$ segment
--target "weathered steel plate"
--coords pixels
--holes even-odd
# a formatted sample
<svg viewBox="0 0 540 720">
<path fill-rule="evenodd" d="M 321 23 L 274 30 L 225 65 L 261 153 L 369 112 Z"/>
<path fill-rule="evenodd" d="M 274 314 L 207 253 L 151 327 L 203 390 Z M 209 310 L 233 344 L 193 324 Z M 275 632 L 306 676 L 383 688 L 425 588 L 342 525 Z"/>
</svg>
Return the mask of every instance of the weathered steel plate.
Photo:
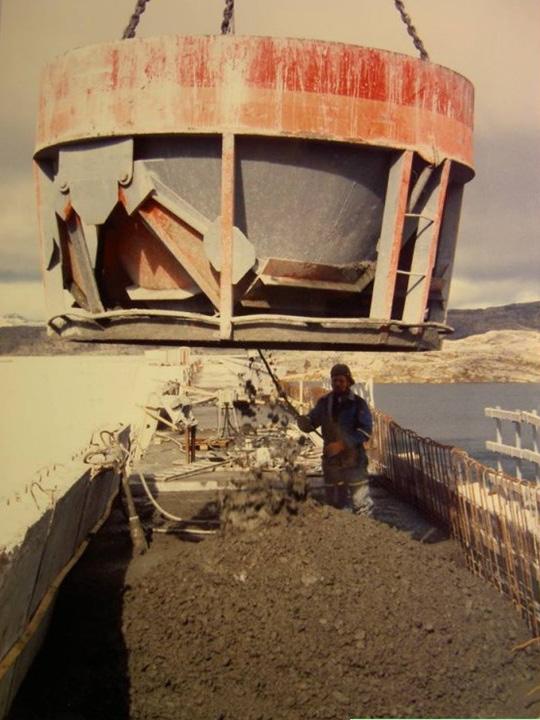
<svg viewBox="0 0 540 720">
<path fill-rule="evenodd" d="M 472 178 L 473 87 L 465 78 L 443 67 L 386 51 L 321 41 L 227 36 L 167 37 L 110 43 L 72 51 L 50 64 L 44 75 L 39 113 L 35 166 L 43 251 L 43 266 L 52 326 L 60 334 L 71 338 L 195 343 L 328 344 L 418 349 L 438 346 L 445 316 L 463 184 Z M 285 269 L 265 270 L 270 260 Z"/>
<path fill-rule="evenodd" d="M 194 37 L 168 36 L 95 45 L 68 52 L 48 66 L 43 77 L 36 145 L 38 153 L 51 146 L 90 138 L 179 133 L 221 133 L 228 130 L 238 134 L 277 135 L 324 139 L 414 150 L 432 164 L 447 158 L 472 168 L 473 87 L 467 79 L 446 68 L 407 56 L 381 50 L 314 40 L 224 36 Z"/>
</svg>

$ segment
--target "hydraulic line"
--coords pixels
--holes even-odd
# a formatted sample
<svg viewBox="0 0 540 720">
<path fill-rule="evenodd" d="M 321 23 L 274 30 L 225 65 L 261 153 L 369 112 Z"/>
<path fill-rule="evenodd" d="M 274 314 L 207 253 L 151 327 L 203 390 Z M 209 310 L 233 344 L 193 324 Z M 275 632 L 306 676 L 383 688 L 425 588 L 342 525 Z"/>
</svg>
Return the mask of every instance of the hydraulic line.
<svg viewBox="0 0 540 720">
<path fill-rule="evenodd" d="M 93 442 L 92 447 L 84 456 L 84 462 L 92 467 L 91 477 L 105 470 L 111 470 L 115 473 L 120 475 L 122 489 L 127 509 L 130 536 L 135 550 L 138 554 L 142 555 L 149 549 L 140 520 L 136 510 L 129 482 L 128 474 L 126 469 L 128 460 L 130 456 L 128 451 L 120 444 L 114 433 L 108 430 L 102 430 L 99 434 L 101 444 Z"/>
<path fill-rule="evenodd" d="M 147 496 L 152 504 L 161 515 L 167 519 L 175 522 L 184 523 L 188 522 L 192 524 L 199 522 L 204 523 L 209 522 L 202 520 L 186 520 L 178 516 L 173 515 L 160 506 L 152 494 L 142 473 L 138 472 L 138 476 Z M 182 532 L 197 534 L 215 534 L 217 530 L 186 528 L 182 528 Z"/>
</svg>

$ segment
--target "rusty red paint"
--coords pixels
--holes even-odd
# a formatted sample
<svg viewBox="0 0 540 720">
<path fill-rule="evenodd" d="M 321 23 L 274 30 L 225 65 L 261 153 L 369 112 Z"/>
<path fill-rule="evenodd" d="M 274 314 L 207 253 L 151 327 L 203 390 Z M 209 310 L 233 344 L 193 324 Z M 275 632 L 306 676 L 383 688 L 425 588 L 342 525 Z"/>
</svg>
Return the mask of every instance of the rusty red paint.
<svg viewBox="0 0 540 720">
<path fill-rule="evenodd" d="M 116 223 L 114 232 L 106 239 L 110 263 L 110 256 L 123 267 L 134 285 L 146 289 L 161 289 L 192 288 L 193 280 L 158 238 L 140 221 L 126 216 L 123 223 Z"/>
<path fill-rule="evenodd" d="M 175 50 L 177 54 L 176 78 L 179 85 L 187 87 L 214 88 L 223 81 L 223 66 L 213 63 L 210 56 L 210 38 L 205 38 L 206 42 L 201 42 L 202 38 L 189 36 L 177 38 Z"/>
<path fill-rule="evenodd" d="M 69 198 L 66 198 L 66 202 L 62 209 L 62 214 L 63 218 L 65 221 L 69 220 L 69 219 L 71 215 L 74 211 L 73 207 Z"/>
<path fill-rule="evenodd" d="M 220 285 L 220 338 L 229 339 L 232 333 L 233 294 L 232 279 L 233 246 L 234 206 L 235 154 L 235 140 L 234 135 L 228 133 L 223 135 L 222 144 L 221 198 L 221 262 Z"/>
<path fill-rule="evenodd" d="M 37 149 L 79 139 L 135 134 L 227 132 L 308 137 L 416 150 L 431 163 L 447 157 L 472 168 L 472 130 L 473 88 L 465 78 L 443 67 L 386 51 L 319 41 L 240 37 L 178 37 L 174 36 L 98 46 L 73 51 L 51 65 L 44 77 L 38 125 Z"/>
<path fill-rule="evenodd" d="M 215 275 L 203 249 L 202 239 L 199 233 L 154 201 L 150 199 L 144 202 L 138 210 L 138 214 L 155 235 L 172 254 L 208 297 L 215 307 L 220 307 L 219 288 Z"/>
<path fill-rule="evenodd" d="M 285 90 L 292 92 L 307 92 L 360 98 L 417 107 L 442 114 L 450 114 L 454 119 L 472 126 L 472 86 L 461 76 L 439 66 L 404 56 L 375 49 L 321 42 L 314 42 L 307 46 L 277 48 L 272 39 L 264 39 L 255 51 L 247 73 L 247 79 L 251 86 L 263 89 L 279 89 L 281 82 Z M 397 85 L 389 81 L 392 71 L 402 76 L 403 82 Z M 463 89 L 468 89 L 464 98 Z"/>
<path fill-rule="evenodd" d="M 428 304 L 432 276 L 436 258 L 440 232 L 444 210 L 449 179 L 451 162 L 445 161 L 442 169 L 437 199 L 436 211 L 433 225 L 431 229 L 431 235 L 424 286 L 420 303 L 422 310 L 422 315 L 418 318 L 418 322 L 423 322 L 424 318 L 423 315 Z"/>
<path fill-rule="evenodd" d="M 149 58 L 144 67 L 144 71 L 147 78 L 151 80 L 164 77 L 166 70 L 166 58 L 162 48 L 153 48 L 149 55 Z"/>
<path fill-rule="evenodd" d="M 270 88 L 275 87 L 278 74 L 282 71 L 282 66 L 279 64 L 275 44 L 272 38 L 261 38 L 254 51 L 253 60 L 250 64 L 246 74 L 246 79 L 249 84 L 261 88 Z"/>
<path fill-rule="evenodd" d="M 380 319 L 390 319 L 392 315 L 392 310 L 394 299 L 399 258 L 402 245 L 405 216 L 408 201 L 413 159 L 413 153 L 409 151 L 402 155 L 391 172 L 389 182 L 392 186 L 390 190 L 391 196 L 387 198 L 386 212 L 378 248 L 378 254 L 379 258 L 372 297 L 370 316 Z M 392 178 L 392 171 L 397 173 L 395 179 Z"/>
<path fill-rule="evenodd" d="M 383 318 L 391 318 L 395 289 L 399 259 L 402 243 L 405 218 L 405 214 L 407 210 L 407 203 L 412 170 L 413 156 L 413 152 L 407 152 L 404 156 L 396 211 L 395 216 L 392 243 L 390 253 L 388 274 L 386 279 L 385 308 Z"/>
<path fill-rule="evenodd" d="M 118 86 L 118 76 L 120 67 L 119 58 L 119 48 L 112 48 L 110 56 L 110 86 L 114 91 Z"/>
</svg>

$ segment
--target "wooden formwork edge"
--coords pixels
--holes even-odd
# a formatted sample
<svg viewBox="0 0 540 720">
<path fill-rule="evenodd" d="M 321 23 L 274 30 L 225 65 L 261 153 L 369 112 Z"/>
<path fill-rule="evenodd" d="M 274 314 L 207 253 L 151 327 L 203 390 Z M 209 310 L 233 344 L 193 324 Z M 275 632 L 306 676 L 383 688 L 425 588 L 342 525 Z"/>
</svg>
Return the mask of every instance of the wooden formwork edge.
<svg viewBox="0 0 540 720">
<path fill-rule="evenodd" d="M 107 504 L 104 513 L 89 532 L 86 539 L 80 544 L 72 557 L 57 575 L 42 599 L 32 617 L 26 626 L 21 636 L 8 651 L 0 662 L 0 682 L 17 660 L 34 635 L 50 606 L 61 584 L 66 576 L 79 560 L 89 544 L 92 536 L 96 534 L 108 518 L 112 509 L 112 505 L 120 490 L 120 483 L 117 487 Z"/>
</svg>

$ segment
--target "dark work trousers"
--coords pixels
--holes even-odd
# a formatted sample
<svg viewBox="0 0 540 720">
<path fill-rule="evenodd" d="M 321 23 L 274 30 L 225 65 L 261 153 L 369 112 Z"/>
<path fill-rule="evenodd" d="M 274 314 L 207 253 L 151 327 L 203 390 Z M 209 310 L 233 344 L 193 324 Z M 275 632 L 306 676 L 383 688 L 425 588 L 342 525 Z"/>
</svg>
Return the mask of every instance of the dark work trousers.
<svg viewBox="0 0 540 720">
<path fill-rule="evenodd" d="M 333 457 L 323 457 L 322 466 L 325 484 L 326 503 L 338 508 L 351 507 L 356 510 L 355 496 L 360 497 L 367 482 L 367 459 L 364 451 L 362 449 L 344 451 Z"/>
</svg>

